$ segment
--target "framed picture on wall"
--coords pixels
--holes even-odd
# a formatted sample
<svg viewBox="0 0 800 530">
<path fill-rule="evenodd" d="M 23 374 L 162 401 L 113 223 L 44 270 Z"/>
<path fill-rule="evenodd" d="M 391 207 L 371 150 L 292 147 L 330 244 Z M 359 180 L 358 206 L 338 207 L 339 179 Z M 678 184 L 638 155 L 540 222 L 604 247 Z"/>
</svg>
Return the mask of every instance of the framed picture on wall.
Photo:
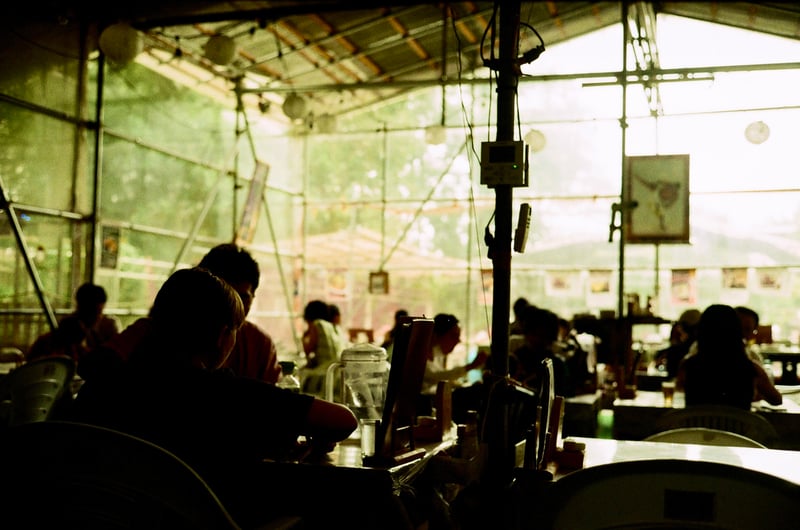
<svg viewBox="0 0 800 530">
<path fill-rule="evenodd" d="M 387 272 L 383 271 L 379 271 L 377 272 L 370 272 L 369 277 L 369 293 L 374 294 L 389 294 L 389 277 Z"/>
<path fill-rule="evenodd" d="M 623 210 L 625 241 L 629 243 L 689 243 L 689 155 L 678 154 L 674 155 L 639 156 L 626 157 L 623 176 L 624 204 L 629 206 Z"/>
</svg>

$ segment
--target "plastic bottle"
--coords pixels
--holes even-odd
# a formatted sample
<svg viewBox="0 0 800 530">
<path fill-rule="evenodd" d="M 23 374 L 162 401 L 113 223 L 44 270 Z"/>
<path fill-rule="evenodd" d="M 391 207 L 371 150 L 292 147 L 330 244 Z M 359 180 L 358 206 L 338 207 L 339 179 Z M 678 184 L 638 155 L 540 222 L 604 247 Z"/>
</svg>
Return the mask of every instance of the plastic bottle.
<svg viewBox="0 0 800 530">
<path fill-rule="evenodd" d="M 299 393 L 301 389 L 300 381 L 295 372 L 295 361 L 282 361 L 278 364 L 280 365 L 282 374 L 276 383 L 276 386 L 282 388 L 290 390 L 294 392 Z"/>
</svg>

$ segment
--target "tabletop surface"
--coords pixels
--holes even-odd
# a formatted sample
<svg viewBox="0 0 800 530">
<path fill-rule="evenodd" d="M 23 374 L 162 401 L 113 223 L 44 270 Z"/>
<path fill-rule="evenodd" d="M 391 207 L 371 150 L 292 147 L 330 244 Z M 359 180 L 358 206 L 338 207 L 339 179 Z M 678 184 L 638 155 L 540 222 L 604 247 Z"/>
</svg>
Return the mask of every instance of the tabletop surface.
<svg viewBox="0 0 800 530">
<path fill-rule="evenodd" d="M 797 451 L 785 450 L 670 443 L 603 439 L 580 437 L 572 437 L 568 439 L 585 444 L 584 468 L 616 462 L 655 459 L 675 459 L 714 462 L 747 468 L 769 474 L 800 484 L 800 455 Z"/>
<path fill-rule="evenodd" d="M 764 401 L 754 402 L 752 407 L 754 411 L 800 413 L 800 385 L 775 385 L 783 396 L 783 404 L 774 406 Z M 645 408 L 665 408 L 664 397 L 661 391 L 647 391 L 637 390 L 634 399 L 616 399 L 614 402 L 614 408 L 624 407 Z M 685 394 L 677 390 L 674 395 L 672 408 L 685 408 Z"/>
</svg>

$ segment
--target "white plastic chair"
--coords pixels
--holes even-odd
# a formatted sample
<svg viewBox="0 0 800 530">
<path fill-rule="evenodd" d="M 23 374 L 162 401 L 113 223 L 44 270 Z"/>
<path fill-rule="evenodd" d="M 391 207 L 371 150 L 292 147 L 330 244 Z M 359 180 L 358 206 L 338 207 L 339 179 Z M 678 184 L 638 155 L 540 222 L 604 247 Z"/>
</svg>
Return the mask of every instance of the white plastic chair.
<svg viewBox="0 0 800 530">
<path fill-rule="evenodd" d="M 26 423 L 44 421 L 50 418 L 56 404 L 68 388 L 75 372 L 75 364 L 71 358 L 64 356 L 50 356 L 36 359 L 28 362 L 17 368 L 7 376 L 7 382 L 10 400 L 10 409 L 7 425 L 12 426 Z"/>
<path fill-rule="evenodd" d="M 743 435 L 722 430 L 699 427 L 688 427 L 668 430 L 653 434 L 645 439 L 645 441 L 678 443 L 708 445 L 742 447 L 766 448 L 766 446 L 757 441 Z"/>
<path fill-rule="evenodd" d="M 680 409 L 674 409 L 662 415 L 656 420 L 655 433 L 678 428 L 697 427 L 726 431 L 743 435 L 771 448 L 778 440 L 779 436 L 773 425 L 765 418 L 754 412 L 729 406 L 719 405 L 695 405 Z"/>
<path fill-rule="evenodd" d="M 536 503 L 540 510 L 518 527 L 540 530 L 658 529 L 752 530 L 797 528 L 797 504 L 800 497 L 800 485 L 775 476 L 742 467 L 712 462 L 685 460 L 640 460 L 611 463 L 575 471 L 551 484 Z"/>
</svg>

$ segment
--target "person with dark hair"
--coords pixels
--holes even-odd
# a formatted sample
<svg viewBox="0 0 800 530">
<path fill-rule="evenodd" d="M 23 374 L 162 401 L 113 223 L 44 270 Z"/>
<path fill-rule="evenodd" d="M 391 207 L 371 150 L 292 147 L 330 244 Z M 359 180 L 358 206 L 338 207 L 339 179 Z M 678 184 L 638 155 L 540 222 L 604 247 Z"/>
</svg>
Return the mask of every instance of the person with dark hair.
<svg viewBox="0 0 800 530">
<path fill-rule="evenodd" d="M 57 328 L 38 337 L 30 347 L 26 357 L 29 360 L 49 355 L 66 355 L 72 358 L 76 366 L 84 360 L 89 353 L 103 343 L 119 334 L 119 325 L 116 319 L 103 314 L 107 298 L 106 291 L 102 286 L 87 282 L 79 286 L 75 293 L 75 310 L 60 320 Z"/>
<path fill-rule="evenodd" d="M 68 356 L 75 362 L 76 366 L 83 360 L 88 350 L 86 343 L 86 330 L 78 319 L 64 319 L 55 330 L 40 335 L 33 343 L 25 356 L 27 361 L 49 356 Z"/>
<path fill-rule="evenodd" d="M 270 383 L 276 383 L 281 373 L 274 341 L 270 335 L 252 322 L 245 320 L 238 333 L 234 349 L 222 367 L 230 369 L 237 375 L 255 378 Z M 249 314 L 260 279 L 259 265 L 248 251 L 234 244 L 220 244 L 209 250 L 199 263 L 198 267 L 204 268 L 229 283 L 239 295 L 243 303 L 245 314 Z"/>
<path fill-rule="evenodd" d="M 85 338 L 86 346 L 90 351 L 120 333 L 120 326 L 117 319 L 104 314 L 105 306 L 107 302 L 107 294 L 103 286 L 88 282 L 79 286 L 75 293 L 75 311 L 62 319 L 60 324 L 69 319 L 76 319 L 85 329 Z"/>
<path fill-rule="evenodd" d="M 553 364 L 554 391 L 557 396 L 569 397 L 575 395 L 575 385 L 571 382 L 565 359 L 555 354 L 555 345 L 559 336 L 559 319 L 558 315 L 549 310 L 530 305 L 523 310 L 521 317 L 524 343 L 509 355 L 509 374 L 514 380 L 527 387 L 537 390 L 541 384 L 542 372 L 542 361 L 546 358 L 550 358 Z"/>
<path fill-rule="evenodd" d="M 742 336 L 746 351 L 749 357 L 763 365 L 764 359 L 760 351 L 757 341 L 760 319 L 758 312 L 748 306 L 735 306 L 735 309 L 740 319 L 742 327 Z"/>
<path fill-rule="evenodd" d="M 322 300 L 311 300 L 305 307 L 303 317 L 307 327 L 302 339 L 304 351 L 306 358 L 306 364 L 301 371 L 301 379 L 304 392 L 321 396 L 324 391 L 324 383 L 327 370 L 330 365 L 338 360 L 344 346 L 330 319 L 330 306 Z"/>
<path fill-rule="evenodd" d="M 433 336 L 423 379 L 423 394 L 434 394 L 439 381 L 447 380 L 455 382 L 465 377 L 469 371 L 483 367 L 487 361 L 488 355 L 482 351 L 471 361 L 467 364 L 449 368 L 447 366 L 447 358 L 460 342 L 461 328 L 455 315 L 444 313 L 440 313 L 434 316 Z"/>
<path fill-rule="evenodd" d="M 656 352 L 655 359 L 656 366 L 660 366 L 666 370 L 667 376 L 671 379 L 676 377 L 680 363 L 693 347 L 697 337 L 698 324 L 701 317 L 700 311 L 696 309 L 687 309 L 681 313 L 677 321 L 673 323 L 671 330 L 668 346 Z"/>
<path fill-rule="evenodd" d="M 387 352 L 387 360 L 391 362 L 394 340 L 404 318 L 409 316 L 409 312 L 405 309 L 399 309 L 395 311 L 394 318 L 394 322 L 393 326 L 386 335 L 381 345 Z"/>
<path fill-rule="evenodd" d="M 263 490 L 267 477 L 256 478 L 265 458 L 283 460 L 296 454 L 298 437 L 304 436 L 312 447 L 324 454 L 337 442 L 346 439 L 357 427 L 357 419 L 347 407 L 220 370 L 233 349 L 238 331 L 246 315 L 241 299 L 227 282 L 200 268 L 176 270 L 161 287 L 150 310 L 148 331 L 132 352 L 128 361 L 117 366 L 115 373 L 87 381 L 74 402 L 71 419 L 112 428 L 146 439 L 174 453 L 201 475 L 243 528 L 256 526 L 270 509 L 279 510 L 281 506 L 266 506 Z"/>
<path fill-rule="evenodd" d="M 522 323 L 521 319 L 525 309 L 531 305 L 527 299 L 523 297 L 519 297 L 514 302 L 512 306 L 512 310 L 514 318 L 510 325 L 509 330 L 510 335 L 523 335 Z"/>
<path fill-rule="evenodd" d="M 739 316 L 733 307 L 721 304 L 712 304 L 701 315 L 698 326 L 696 345 L 696 350 L 685 357 L 680 365 L 676 381 L 676 388 L 685 389 L 686 406 L 706 404 L 726 405 L 750 410 L 753 401 L 765 400 L 772 405 L 781 405 L 782 396 L 772 383 L 762 365 L 748 357 L 742 337 L 742 330 Z"/>
<path fill-rule="evenodd" d="M 338 305 L 331 303 L 328 307 L 328 321 L 332 324 L 342 348 L 343 349 L 350 346 L 349 338 L 344 332 L 341 327 L 342 319 L 341 311 Z"/>
</svg>

